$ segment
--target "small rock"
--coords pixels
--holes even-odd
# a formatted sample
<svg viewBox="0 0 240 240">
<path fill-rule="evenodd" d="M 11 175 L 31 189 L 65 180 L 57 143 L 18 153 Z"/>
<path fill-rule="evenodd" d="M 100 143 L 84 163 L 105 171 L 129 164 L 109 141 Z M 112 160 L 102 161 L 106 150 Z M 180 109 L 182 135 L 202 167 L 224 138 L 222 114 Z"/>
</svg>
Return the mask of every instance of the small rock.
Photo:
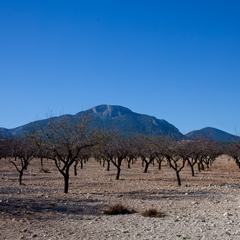
<svg viewBox="0 0 240 240">
<path fill-rule="evenodd" d="M 222 215 L 226 216 L 234 216 L 228 212 L 227 212 Z"/>
</svg>

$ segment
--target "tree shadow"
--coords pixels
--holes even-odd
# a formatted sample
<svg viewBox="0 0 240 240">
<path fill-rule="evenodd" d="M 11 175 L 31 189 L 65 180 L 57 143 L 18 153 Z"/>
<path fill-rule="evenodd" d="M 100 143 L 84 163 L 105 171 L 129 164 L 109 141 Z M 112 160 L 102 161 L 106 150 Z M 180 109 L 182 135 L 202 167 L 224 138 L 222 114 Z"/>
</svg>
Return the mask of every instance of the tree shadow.
<svg viewBox="0 0 240 240">
<path fill-rule="evenodd" d="M 29 220 L 33 219 L 38 220 L 57 219 L 68 216 L 69 218 L 73 218 L 80 217 L 86 215 L 99 215 L 109 206 L 105 204 L 100 200 L 96 199 L 76 199 L 69 197 L 60 199 L 58 198 L 53 198 L 47 199 L 43 198 L 39 199 L 38 198 L 24 199 L 16 197 L 14 198 L 10 198 L 0 201 L 0 211 L 3 215 L 17 219 L 21 219 L 25 218 Z"/>
<path fill-rule="evenodd" d="M 212 192 L 199 190 L 195 191 L 178 190 L 174 189 L 176 190 L 171 190 L 151 191 L 146 191 L 142 190 L 138 191 L 125 192 L 109 193 L 109 195 L 112 195 L 117 196 L 124 199 L 125 197 L 130 199 L 139 200 L 158 200 L 165 199 L 177 201 L 188 200 L 199 200 L 204 199 L 210 196 L 211 196 L 211 199 L 215 199 L 218 200 L 218 192 L 212 191 L 210 191 Z"/>
</svg>

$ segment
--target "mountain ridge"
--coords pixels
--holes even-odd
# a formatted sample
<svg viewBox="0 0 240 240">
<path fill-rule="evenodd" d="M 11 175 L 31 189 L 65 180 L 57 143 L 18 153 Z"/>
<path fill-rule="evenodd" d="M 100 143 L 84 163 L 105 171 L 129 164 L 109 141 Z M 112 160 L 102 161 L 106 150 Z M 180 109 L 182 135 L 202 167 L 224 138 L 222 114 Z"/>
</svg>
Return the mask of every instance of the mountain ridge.
<svg viewBox="0 0 240 240">
<path fill-rule="evenodd" d="M 225 142 L 231 142 L 240 141 L 240 137 L 231 134 L 221 130 L 211 127 L 206 127 L 199 130 L 195 130 L 188 133 L 184 136 L 188 139 L 205 138 L 211 138 L 209 139 Z"/>
<path fill-rule="evenodd" d="M 104 129 L 113 129 L 120 132 L 129 134 L 133 133 L 150 134 L 164 135 L 165 136 L 169 135 L 175 138 L 180 139 L 182 138 L 187 139 L 193 139 L 201 137 L 209 137 L 213 139 L 213 140 L 230 142 L 228 141 L 240 141 L 240 138 L 236 136 L 215 128 L 209 127 L 204 128 L 199 130 L 195 130 L 188 133 L 184 135 L 173 125 L 163 119 L 157 119 L 156 117 L 145 114 L 136 113 L 129 109 L 125 107 L 117 105 L 112 105 L 102 104 L 89 109 L 84 111 L 81 111 L 73 115 L 69 114 L 62 115 L 58 117 L 53 117 L 51 119 L 56 121 L 64 117 L 76 119 L 84 115 L 88 115 L 92 119 L 91 124 L 96 127 L 100 127 Z M 28 126 L 35 123 L 40 122 L 42 126 L 45 126 L 48 122 L 50 118 L 38 120 L 12 129 L 0 128 L 0 134 L 3 136 L 10 136 L 8 135 L 18 136 L 22 135 L 26 131 Z"/>
</svg>

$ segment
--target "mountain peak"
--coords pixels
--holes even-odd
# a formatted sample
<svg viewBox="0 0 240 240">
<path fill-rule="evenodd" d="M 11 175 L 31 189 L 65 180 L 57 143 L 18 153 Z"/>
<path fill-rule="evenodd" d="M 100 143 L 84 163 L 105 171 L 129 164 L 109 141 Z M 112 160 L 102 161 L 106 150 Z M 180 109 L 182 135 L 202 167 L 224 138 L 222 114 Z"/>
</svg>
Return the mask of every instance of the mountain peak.
<svg viewBox="0 0 240 240">
<path fill-rule="evenodd" d="M 124 115 L 134 113 L 129 109 L 121 106 L 115 105 L 101 105 L 94 107 L 89 111 L 91 111 L 95 114 L 102 118 L 110 117 L 112 118 Z"/>
</svg>

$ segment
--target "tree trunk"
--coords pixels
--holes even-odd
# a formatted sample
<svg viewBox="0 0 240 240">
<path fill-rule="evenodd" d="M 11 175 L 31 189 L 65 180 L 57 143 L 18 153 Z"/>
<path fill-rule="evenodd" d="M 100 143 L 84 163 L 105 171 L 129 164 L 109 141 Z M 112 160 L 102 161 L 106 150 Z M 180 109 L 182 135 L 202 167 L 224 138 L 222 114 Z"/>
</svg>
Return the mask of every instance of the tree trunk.
<svg viewBox="0 0 240 240">
<path fill-rule="evenodd" d="M 130 170 L 130 164 L 131 160 L 129 160 L 128 163 L 128 167 Z"/>
<path fill-rule="evenodd" d="M 195 173 L 194 172 L 194 165 L 190 164 L 189 164 L 191 168 L 192 175 L 193 177 Z"/>
<path fill-rule="evenodd" d="M 24 165 L 23 169 L 26 170 L 27 170 L 28 165 L 27 161 L 24 160 Z"/>
<path fill-rule="evenodd" d="M 145 162 L 145 166 L 144 173 L 147 173 L 148 168 L 149 164 L 149 162 Z"/>
<path fill-rule="evenodd" d="M 198 171 L 201 172 L 201 167 L 199 162 L 198 165 Z"/>
<path fill-rule="evenodd" d="M 179 172 L 177 170 L 176 173 L 178 182 L 178 186 L 181 186 L 181 182 Z"/>
<path fill-rule="evenodd" d="M 83 161 L 82 160 L 80 161 L 81 165 L 81 169 L 83 169 Z"/>
<path fill-rule="evenodd" d="M 161 162 L 163 161 L 159 161 L 158 163 L 159 165 L 158 169 L 161 170 Z"/>
<path fill-rule="evenodd" d="M 107 163 L 107 171 L 110 171 L 110 161 L 107 161 L 108 165 Z"/>
<path fill-rule="evenodd" d="M 209 162 L 206 162 L 206 165 L 208 169 L 209 167 Z"/>
<path fill-rule="evenodd" d="M 64 193 L 68 193 L 69 183 L 69 175 L 67 172 L 64 176 Z"/>
<path fill-rule="evenodd" d="M 120 172 L 121 172 L 121 168 L 119 167 L 118 166 L 117 171 L 116 180 L 119 180 Z"/>
<path fill-rule="evenodd" d="M 77 164 L 79 163 L 75 162 L 74 167 L 74 176 L 77 176 Z"/>
<path fill-rule="evenodd" d="M 22 182 L 23 170 L 19 172 L 19 185 L 22 185 Z"/>
</svg>

